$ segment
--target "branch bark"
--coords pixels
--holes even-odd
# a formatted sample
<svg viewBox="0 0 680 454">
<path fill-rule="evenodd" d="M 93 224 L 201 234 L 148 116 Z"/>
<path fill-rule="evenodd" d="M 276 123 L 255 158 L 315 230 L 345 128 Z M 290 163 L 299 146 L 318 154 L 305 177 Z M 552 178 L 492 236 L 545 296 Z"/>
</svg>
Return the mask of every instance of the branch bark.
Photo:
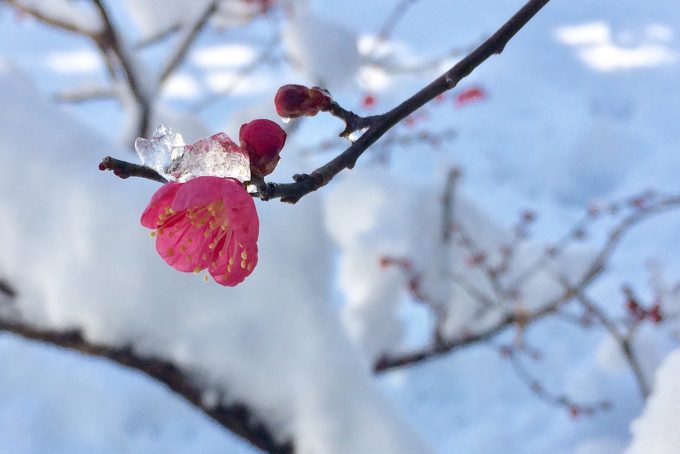
<svg viewBox="0 0 680 454">
<path fill-rule="evenodd" d="M 328 163 L 309 174 L 294 175 L 295 183 L 279 184 L 269 183 L 266 187 L 267 193 L 260 195 L 265 199 L 280 198 L 282 202 L 295 203 L 308 194 L 326 185 L 339 173 L 345 169 L 351 169 L 362 154 L 391 128 L 437 96 L 455 87 L 458 83 L 492 55 L 501 53 L 511 38 L 523 27 L 547 4 L 550 0 L 530 0 L 494 34 L 478 47 L 450 69 L 417 93 L 388 112 L 377 122 L 370 127 L 361 137 L 342 153 Z"/>
<path fill-rule="evenodd" d="M 385 114 L 356 120 L 358 122 L 365 121 L 360 125 L 369 127 L 364 134 L 349 147 L 329 162 L 308 174 L 298 174 L 293 176 L 294 183 L 262 183 L 257 185 L 257 196 L 264 201 L 279 198 L 282 202 L 295 203 L 308 194 L 315 191 L 329 183 L 336 175 L 345 169 L 351 169 L 364 152 L 399 122 L 439 95 L 453 88 L 463 79 L 492 55 L 501 53 L 511 38 L 522 28 L 547 4 L 550 0 L 530 0 L 496 32 L 473 51 L 450 69 L 421 90 Z"/>
<path fill-rule="evenodd" d="M 374 372 L 380 372 L 425 362 L 473 344 L 490 340 L 512 326 L 521 324 L 525 326 L 545 317 L 553 314 L 566 302 L 583 296 L 586 288 L 599 277 L 606 268 L 607 263 L 627 232 L 641 222 L 654 215 L 680 207 L 680 195 L 672 195 L 657 200 L 653 206 L 638 209 L 621 220 L 610 232 L 606 241 L 578 282 L 571 285 L 566 285 L 563 293 L 559 296 L 548 302 L 539 309 L 529 314 L 511 312 L 502 315 L 494 325 L 484 330 L 453 339 L 445 339 L 437 343 L 407 352 L 385 355 L 377 360 L 374 366 Z M 630 364 L 637 379 L 640 373 L 633 360 Z M 645 383 L 638 380 L 643 395 L 648 392 Z M 632 353 L 625 352 L 628 359 Z"/>
<path fill-rule="evenodd" d="M 166 360 L 136 353 L 131 346 L 123 347 L 114 347 L 90 342 L 84 338 L 80 330 L 67 330 L 63 331 L 37 328 L 21 322 L 0 319 L 0 332 L 7 332 L 29 340 L 52 345 L 109 360 L 127 368 L 139 371 L 163 384 L 225 428 L 260 449 L 269 453 L 288 454 L 294 451 L 292 442 L 277 440 L 266 425 L 244 404 L 219 402 L 213 406 L 206 405 L 203 400 L 203 392 L 193 379 L 191 373 Z"/>
</svg>

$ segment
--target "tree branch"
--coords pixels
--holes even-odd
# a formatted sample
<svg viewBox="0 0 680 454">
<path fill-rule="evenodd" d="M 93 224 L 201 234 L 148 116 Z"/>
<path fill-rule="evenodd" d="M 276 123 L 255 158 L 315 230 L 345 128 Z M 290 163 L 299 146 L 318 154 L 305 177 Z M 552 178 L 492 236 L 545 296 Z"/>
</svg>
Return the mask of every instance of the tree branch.
<svg viewBox="0 0 680 454">
<path fill-rule="evenodd" d="M 294 183 L 263 183 L 257 185 L 258 191 L 256 195 L 263 200 L 280 198 L 282 202 L 295 203 L 308 194 L 328 184 L 339 173 L 345 169 L 351 169 L 362 154 L 396 124 L 442 93 L 453 88 L 465 77 L 492 55 L 501 53 L 511 38 L 523 27 L 547 4 L 550 0 L 530 0 L 495 33 L 467 56 L 423 89 L 390 111 L 382 115 L 365 118 L 360 126 L 368 126 L 366 132 L 348 148 L 329 162 L 309 174 L 298 174 L 293 176 Z"/>
<path fill-rule="evenodd" d="M 280 442 L 246 405 L 239 403 L 218 402 L 215 406 L 204 403 L 203 392 L 192 378 L 192 374 L 169 361 L 159 358 L 136 353 L 131 346 L 123 347 L 114 347 L 88 342 L 79 330 L 56 330 L 36 328 L 20 322 L 0 319 L 0 332 L 5 331 L 29 340 L 44 343 L 79 352 L 88 355 L 103 358 L 128 368 L 136 370 L 163 384 L 225 428 L 260 449 L 270 453 L 293 453 L 293 446 L 291 442 Z"/>
<path fill-rule="evenodd" d="M 269 183 L 266 187 L 269 193 L 259 195 L 265 199 L 281 198 L 282 202 L 295 203 L 304 196 L 326 185 L 342 170 L 352 168 L 360 156 L 374 143 L 396 124 L 442 93 L 453 88 L 465 77 L 492 55 L 501 53 L 511 38 L 541 9 L 547 4 L 550 0 L 530 0 L 494 34 L 467 56 L 423 89 L 384 115 L 381 120 L 372 125 L 361 137 L 342 153 L 328 163 L 309 174 L 293 175 L 294 183 L 280 184 Z"/>
<path fill-rule="evenodd" d="M 122 179 L 126 179 L 130 177 L 137 177 L 159 182 L 164 183 L 169 182 L 165 178 L 153 169 L 145 166 L 131 163 L 108 156 L 103 159 L 99 165 L 100 171 L 111 170 L 117 176 Z"/>
<path fill-rule="evenodd" d="M 132 95 L 139 110 L 139 118 L 137 130 L 137 136 L 145 136 L 147 132 L 151 118 L 151 102 L 143 84 L 142 78 L 138 72 L 132 57 L 125 46 L 122 42 L 114 26 L 109 13 L 102 0 L 92 0 L 99 14 L 104 26 L 103 31 L 93 38 L 106 57 L 110 52 L 115 56 L 125 77 L 126 83 Z M 115 78 L 115 71 L 111 70 L 113 66 L 111 60 L 109 63 L 110 71 Z"/>
<path fill-rule="evenodd" d="M 83 85 L 75 89 L 65 90 L 61 92 L 57 93 L 53 96 L 54 100 L 58 102 L 71 103 L 80 103 L 92 101 L 112 99 L 116 97 L 118 94 L 115 88 L 109 85 L 97 84 L 91 84 L 87 85 Z"/>
<path fill-rule="evenodd" d="M 649 396 L 650 388 L 646 380 L 640 364 L 632 348 L 631 341 L 629 337 L 623 335 L 615 324 L 596 303 L 586 296 L 582 291 L 578 291 L 577 295 L 577 299 L 586 309 L 610 334 L 619 345 L 632 371 L 642 398 L 645 399 Z M 563 281 L 564 286 L 569 282 Z"/>
<path fill-rule="evenodd" d="M 58 8 L 52 9 L 46 5 L 35 4 L 35 2 L 24 2 L 20 0 L 6 0 L 7 3 L 13 6 L 20 11 L 31 16 L 40 21 L 51 26 L 89 37 L 93 39 L 103 26 L 95 21 L 87 21 L 87 26 L 85 26 L 85 21 L 72 20 L 70 15 L 61 13 Z M 71 8 L 77 8 L 75 5 Z"/>
<path fill-rule="evenodd" d="M 492 326 L 476 333 L 467 334 L 455 339 L 445 339 L 440 342 L 407 352 L 387 354 L 377 360 L 374 366 L 374 372 L 382 372 L 392 369 L 424 362 L 452 352 L 468 345 L 485 341 L 493 338 L 513 325 L 527 325 L 554 313 L 565 303 L 584 294 L 586 287 L 592 283 L 604 270 L 611 256 L 627 232 L 639 223 L 653 215 L 680 207 L 680 195 L 672 195 L 652 201 L 650 206 L 637 208 L 635 212 L 622 219 L 610 232 L 606 241 L 578 282 L 567 286 L 561 295 L 548 302 L 539 309 L 530 314 L 520 313 L 506 313 Z M 635 366 L 631 364 L 635 373 Z M 644 393 L 644 387 L 640 391 Z"/>
<path fill-rule="evenodd" d="M 208 4 L 195 21 L 191 24 L 186 26 L 186 32 L 180 37 L 180 41 L 176 49 L 171 54 L 159 75 L 159 85 L 163 83 L 177 68 L 184 59 L 189 49 L 204 27 L 210 18 L 216 11 L 218 2 L 214 0 Z"/>
</svg>

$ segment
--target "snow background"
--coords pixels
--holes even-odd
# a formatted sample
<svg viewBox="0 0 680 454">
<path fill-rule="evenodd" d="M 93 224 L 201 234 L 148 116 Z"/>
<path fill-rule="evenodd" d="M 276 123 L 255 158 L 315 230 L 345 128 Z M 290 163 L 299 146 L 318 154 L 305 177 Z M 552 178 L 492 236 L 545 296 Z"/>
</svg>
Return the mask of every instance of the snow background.
<svg viewBox="0 0 680 454">
<path fill-rule="evenodd" d="M 381 254 L 409 255 L 435 272 L 442 259 L 432 238 L 438 230 L 437 213 L 444 174 L 454 163 L 464 169 L 460 213 L 490 243 L 507 231 L 525 207 L 540 213 L 532 232 L 537 241 L 554 241 L 578 219 L 588 202 L 625 197 L 653 187 L 660 192 L 677 190 L 680 53 L 677 46 L 680 14 L 675 1 L 553 1 L 506 47 L 461 84 L 461 88 L 480 84 L 489 99 L 456 110 L 450 100 L 427 107 L 428 118 L 412 128 L 397 126 L 402 134 L 424 127 L 436 132 L 454 126 L 458 137 L 436 149 L 420 146 L 392 150 L 388 167 L 367 155 L 355 169 L 294 207 L 271 203 L 257 203 L 261 218 L 260 265 L 244 285 L 228 290 L 167 268 L 137 219 L 157 185 L 144 181 L 121 181 L 95 170 L 103 154 L 134 159 L 120 139 L 126 120 L 114 101 L 55 106 L 48 97 L 57 90 L 106 80 L 98 55 L 83 39 L 45 27 L 0 6 L 0 151 L 1 273 L 19 288 L 18 309 L 31 321 L 56 327 L 82 326 L 89 339 L 117 344 L 133 343 L 143 351 L 168 357 L 197 372 L 208 388 L 248 402 L 284 435 L 295 434 L 304 452 L 425 452 L 425 443 L 435 452 L 601 453 L 634 452 L 675 452 L 678 440 L 664 437 L 678 428 L 677 352 L 660 371 L 649 407 L 644 410 L 631 374 L 605 333 L 546 319 L 527 333 L 528 342 L 545 353 L 543 361 L 530 365 L 548 387 L 584 401 L 609 399 L 612 410 L 576 419 L 534 397 L 493 346 L 474 346 L 423 365 L 371 378 L 368 361 L 385 349 L 422 343 L 428 315 L 408 301 L 400 273 L 377 267 Z M 0 452 L 253 452 L 151 380 L 115 365 L 0 335 Z M 239 124 L 259 116 L 274 117 L 271 100 L 278 85 L 288 82 L 327 84 L 345 107 L 361 110 L 361 94 L 376 94 L 375 113 L 392 107 L 446 67 L 398 77 L 374 68 L 348 45 L 355 36 L 359 51 L 372 48 L 371 40 L 394 1 L 354 1 L 294 2 L 292 18 L 283 18 L 283 43 L 298 66 L 265 66 L 240 83 L 229 98 L 217 100 L 190 121 L 178 115 L 233 80 L 235 69 L 252 61 L 277 25 L 263 18 L 246 27 L 206 32 L 162 93 L 163 120 L 191 141 L 221 129 L 235 137 Z M 401 63 L 428 60 L 456 47 L 469 48 L 507 19 L 521 4 L 513 1 L 452 2 L 429 0 L 416 3 L 380 52 Z M 614 312 L 621 309 L 620 284 L 630 282 L 645 295 L 650 258 L 660 265 L 669 286 L 678 281 L 679 214 L 669 213 L 644 224 L 628 235 L 607 274 L 591 289 Z M 294 153 L 332 136 L 340 124 L 322 117 L 305 122 L 291 139 L 273 180 L 285 181 L 294 173 L 315 168 L 329 153 Z M 183 5 L 174 0 L 157 16 L 139 9 L 147 2 L 129 2 L 137 29 L 117 2 L 109 2 L 129 41 L 153 33 Z M 675 345 L 666 330 L 643 330 L 637 347 L 650 378 Z M 595 232 L 570 263 L 572 276 L 603 234 Z M 162 49 L 151 48 L 139 58 L 147 68 L 157 68 Z M 552 288 L 545 278 L 530 293 L 539 303 Z M 434 279 L 429 288 L 445 299 L 451 290 Z M 449 330 L 456 332 L 465 319 L 464 306 Z M 512 340 L 512 331 L 497 342 Z"/>
</svg>

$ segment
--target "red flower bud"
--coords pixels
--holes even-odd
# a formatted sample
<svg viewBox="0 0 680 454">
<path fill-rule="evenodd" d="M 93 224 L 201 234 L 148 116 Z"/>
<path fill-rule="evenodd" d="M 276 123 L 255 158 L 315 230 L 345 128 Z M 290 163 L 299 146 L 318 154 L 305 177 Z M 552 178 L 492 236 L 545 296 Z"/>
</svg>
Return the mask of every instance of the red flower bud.
<svg viewBox="0 0 680 454">
<path fill-rule="evenodd" d="M 280 116 L 288 118 L 295 118 L 303 116 L 314 116 L 320 111 L 327 110 L 331 102 L 331 98 L 327 91 L 316 87 L 309 88 L 305 86 L 290 84 L 280 87 L 275 96 L 275 104 L 277 112 Z"/>
<path fill-rule="evenodd" d="M 258 119 L 242 125 L 239 133 L 240 147 L 248 153 L 250 160 L 251 174 L 255 177 L 262 177 L 271 173 L 276 166 L 280 158 L 279 154 L 285 143 L 287 137 L 286 133 L 279 125 L 272 121 L 264 119 Z"/>
<path fill-rule="evenodd" d="M 663 321 L 663 316 L 659 305 L 658 303 L 653 305 L 649 311 L 647 312 L 647 316 L 653 323 L 657 324 Z"/>
</svg>

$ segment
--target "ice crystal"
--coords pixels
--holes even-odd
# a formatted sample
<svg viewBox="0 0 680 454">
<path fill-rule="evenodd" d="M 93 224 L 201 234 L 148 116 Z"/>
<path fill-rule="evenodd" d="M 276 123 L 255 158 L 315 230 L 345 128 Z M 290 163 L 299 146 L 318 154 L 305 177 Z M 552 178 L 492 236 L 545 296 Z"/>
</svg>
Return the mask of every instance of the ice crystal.
<svg viewBox="0 0 680 454">
<path fill-rule="evenodd" d="M 135 148 L 143 165 L 153 169 L 170 181 L 184 182 L 200 176 L 214 176 L 228 178 L 234 178 L 243 182 L 251 179 L 249 156 L 224 133 L 219 133 L 207 138 L 201 139 L 192 145 L 185 145 L 181 135 L 173 132 L 170 128 L 160 125 L 154 133 L 151 139 L 139 138 L 135 141 Z"/>
</svg>

